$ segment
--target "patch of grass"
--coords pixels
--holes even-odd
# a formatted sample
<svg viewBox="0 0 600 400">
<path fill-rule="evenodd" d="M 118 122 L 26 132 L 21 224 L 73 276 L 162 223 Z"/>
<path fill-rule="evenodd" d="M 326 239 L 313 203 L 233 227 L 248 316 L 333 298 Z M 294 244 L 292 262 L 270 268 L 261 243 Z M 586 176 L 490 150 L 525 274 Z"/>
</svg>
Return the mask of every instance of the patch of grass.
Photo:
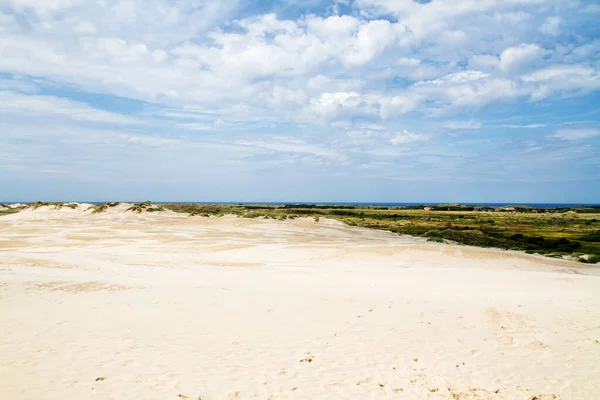
<svg viewBox="0 0 600 400">
<path fill-rule="evenodd" d="M 165 207 L 158 205 L 154 205 L 149 201 L 144 201 L 146 202 L 135 203 L 125 211 L 130 211 L 136 213 L 148 212 L 152 212 L 165 211 Z"/>
<path fill-rule="evenodd" d="M 41 207 L 45 206 L 49 207 L 53 206 L 57 210 L 62 208 L 62 207 L 67 205 L 65 203 L 55 202 L 45 202 L 37 201 L 39 202 L 32 203 L 27 205 L 26 208 L 29 208 L 35 210 Z"/>
<path fill-rule="evenodd" d="M 0 216 L 8 215 L 17 213 L 21 210 L 17 208 L 11 208 L 7 207 L 5 208 L 0 208 Z"/>
<path fill-rule="evenodd" d="M 91 214 L 96 214 L 101 213 L 105 211 L 109 208 L 115 207 L 116 206 L 120 204 L 119 202 L 107 202 L 109 203 L 99 204 L 93 205 L 88 208 L 88 210 L 91 210 Z"/>
<path fill-rule="evenodd" d="M 265 217 L 265 214 L 257 211 L 248 211 L 250 212 L 243 213 L 241 216 L 241 217 L 246 218 L 254 218 Z"/>
</svg>

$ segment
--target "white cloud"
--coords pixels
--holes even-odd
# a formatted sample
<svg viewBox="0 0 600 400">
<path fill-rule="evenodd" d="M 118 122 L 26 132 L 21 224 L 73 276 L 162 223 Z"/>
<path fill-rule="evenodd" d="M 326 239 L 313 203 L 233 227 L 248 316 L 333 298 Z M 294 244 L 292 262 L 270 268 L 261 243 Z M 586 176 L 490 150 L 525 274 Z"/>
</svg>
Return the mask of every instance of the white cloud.
<svg viewBox="0 0 600 400">
<path fill-rule="evenodd" d="M 531 73 L 523 77 L 522 81 L 536 85 L 531 95 L 533 100 L 540 100 L 557 93 L 563 94 L 584 93 L 600 89 L 600 74 L 597 69 L 584 65 L 555 65 Z"/>
<path fill-rule="evenodd" d="M 503 127 L 517 129 L 534 129 L 546 127 L 546 125 L 544 124 L 529 124 L 525 125 L 511 124 L 506 124 L 504 125 L 500 125 Z"/>
<path fill-rule="evenodd" d="M 136 119 L 124 116 L 120 114 L 99 110 L 82 103 L 52 96 L 33 95 L 29 95 L 7 92 L 0 92 L 0 113 L 6 113 L 25 116 L 29 118 L 43 116 L 58 116 L 74 120 L 94 122 L 122 124 L 138 124 L 142 122 Z"/>
<path fill-rule="evenodd" d="M 532 15 L 525 12 L 520 11 L 518 12 L 498 12 L 494 13 L 493 17 L 496 22 L 503 23 L 517 24 L 524 23 L 532 19 Z"/>
<path fill-rule="evenodd" d="M 350 117 L 376 115 L 376 109 L 373 103 L 356 92 L 338 92 L 336 93 L 323 93 L 317 99 L 313 99 L 312 105 L 317 114 L 329 119 L 336 119 Z"/>
<path fill-rule="evenodd" d="M 458 130 L 476 130 L 481 128 L 483 124 L 481 122 L 472 120 L 468 120 L 466 121 L 451 121 L 447 122 L 444 126 L 449 129 Z"/>
<path fill-rule="evenodd" d="M 398 132 L 395 136 L 391 138 L 390 142 L 394 145 L 399 145 L 408 144 L 414 142 L 422 141 L 426 141 L 431 138 L 427 135 L 414 133 L 410 132 L 405 129 L 403 132 Z"/>
<path fill-rule="evenodd" d="M 523 44 L 517 47 L 512 47 L 503 51 L 500 57 L 499 66 L 501 70 L 510 75 L 517 74 L 531 70 L 542 64 L 544 56 L 548 53 L 547 51 L 534 44 Z"/>
<path fill-rule="evenodd" d="M 600 129 L 567 129 L 565 130 L 559 130 L 549 137 L 567 141 L 572 141 L 588 139 L 600 136 Z"/>
<path fill-rule="evenodd" d="M 371 61 L 395 42 L 399 36 L 405 33 L 405 28 L 401 25 L 397 24 L 393 24 L 386 20 L 374 20 L 362 25 L 358 32 L 353 46 L 344 53 L 343 60 L 350 65 L 361 65 Z"/>
<path fill-rule="evenodd" d="M 546 20 L 544 24 L 540 27 L 540 31 L 545 34 L 555 36 L 559 34 L 560 30 L 560 25 L 562 24 L 563 20 L 561 17 L 557 16 L 551 16 L 546 18 Z"/>
<path fill-rule="evenodd" d="M 52 84 L 67 85 L 78 90 L 127 97 L 177 109 L 185 106 L 210 108 L 226 121 L 257 119 L 303 123 L 360 119 L 391 121 L 412 111 L 424 114 L 453 113 L 526 97 L 539 101 L 553 95 L 577 95 L 598 89 L 597 69 L 591 62 L 600 50 L 593 42 L 567 48 L 561 53 L 563 65 L 557 67 L 558 51 L 544 41 L 547 50 L 530 41 L 541 38 L 537 28 L 543 21 L 560 24 L 557 35 L 562 35 L 569 25 L 557 20 L 559 2 L 535 0 L 447 0 L 420 4 L 412 0 L 357 0 L 351 5 L 358 11 L 352 15 L 306 16 L 284 19 L 271 12 L 231 21 L 230 14 L 238 0 L 194 2 L 189 0 L 158 0 L 148 3 L 112 0 L 85 3 L 73 0 L 11 0 L 3 9 L 11 34 L 0 33 L 0 73 L 42 77 Z M 180 127 L 188 129 L 206 129 L 204 122 Z"/>
<path fill-rule="evenodd" d="M 33 11 L 39 14 L 45 14 L 53 12 L 62 11 L 82 4 L 84 0 L 5 0 L 5 2 L 16 10 L 22 12 L 29 11 Z"/>
<path fill-rule="evenodd" d="M 290 153 L 305 153 L 320 157 L 335 158 L 340 157 L 336 152 L 321 145 L 311 144 L 299 140 L 280 138 L 280 141 L 274 141 L 256 140 L 258 141 L 240 140 L 235 142 L 237 145 L 253 147 L 279 152 Z"/>
<path fill-rule="evenodd" d="M 489 74 L 478 71 L 464 71 L 456 73 L 450 74 L 436 80 L 418 83 L 412 89 L 412 95 L 423 100 L 435 101 L 436 107 L 430 109 L 430 111 L 443 111 L 449 108 L 479 108 L 491 103 L 520 96 L 527 93 L 524 88 L 521 88 L 512 81 L 508 79 L 495 77 Z"/>
<path fill-rule="evenodd" d="M 397 65 L 403 67 L 416 67 L 418 66 L 422 63 L 419 59 L 411 57 L 403 57 L 398 59 L 395 63 Z"/>
<path fill-rule="evenodd" d="M 487 54 L 477 54 L 470 57 L 468 62 L 469 68 L 476 70 L 482 70 L 486 71 L 497 67 L 499 63 L 499 57 L 493 55 Z"/>
</svg>

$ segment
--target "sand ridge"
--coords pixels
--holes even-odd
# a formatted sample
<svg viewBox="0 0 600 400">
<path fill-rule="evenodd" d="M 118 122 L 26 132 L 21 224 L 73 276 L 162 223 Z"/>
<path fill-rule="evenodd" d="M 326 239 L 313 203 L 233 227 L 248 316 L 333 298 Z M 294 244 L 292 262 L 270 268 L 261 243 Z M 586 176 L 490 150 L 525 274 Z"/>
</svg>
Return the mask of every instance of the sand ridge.
<svg viewBox="0 0 600 400">
<path fill-rule="evenodd" d="M 599 268 L 505 251 L 438 244 L 386 232 L 350 227 L 329 219 L 282 221 L 237 218 L 233 216 L 202 218 L 167 212 L 134 214 L 121 208 L 94 215 L 82 209 L 38 209 L 0 217 L 0 397 L 24 399 L 88 398 L 93 399 L 349 399 L 592 399 L 600 390 L 600 329 Z"/>
</svg>

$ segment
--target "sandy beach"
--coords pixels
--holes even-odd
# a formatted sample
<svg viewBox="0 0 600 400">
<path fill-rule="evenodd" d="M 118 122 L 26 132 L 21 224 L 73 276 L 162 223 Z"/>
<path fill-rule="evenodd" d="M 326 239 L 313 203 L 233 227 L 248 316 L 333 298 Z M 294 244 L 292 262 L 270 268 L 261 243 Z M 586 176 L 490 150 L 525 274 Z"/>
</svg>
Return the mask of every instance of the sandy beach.
<svg viewBox="0 0 600 400">
<path fill-rule="evenodd" d="M 238 218 L 233 216 L 202 218 L 166 212 L 132 214 L 123 204 L 93 216 L 83 208 L 56 210 L 46 207 L 0 217 L 0 398 L 9 400 L 128 399 L 448 399 L 575 400 L 599 398 L 600 388 L 600 267 L 513 252 L 434 243 L 391 233 L 346 226 L 337 221 L 304 219 L 283 221 Z"/>
</svg>

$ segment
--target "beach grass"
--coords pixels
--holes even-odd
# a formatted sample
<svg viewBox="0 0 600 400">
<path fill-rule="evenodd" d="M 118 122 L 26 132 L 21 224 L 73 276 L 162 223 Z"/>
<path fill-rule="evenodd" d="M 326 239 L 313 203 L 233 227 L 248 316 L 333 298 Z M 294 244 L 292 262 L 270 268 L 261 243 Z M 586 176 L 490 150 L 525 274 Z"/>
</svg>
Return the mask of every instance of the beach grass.
<svg viewBox="0 0 600 400">
<path fill-rule="evenodd" d="M 569 256 L 583 262 L 593 262 L 600 254 L 600 207 L 556 208 L 535 212 L 528 206 L 515 206 L 515 211 L 497 211 L 488 207 L 479 208 L 470 206 L 450 205 L 437 206 L 428 211 L 420 207 L 396 207 L 332 205 L 246 205 L 224 204 L 209 205 L 203 204 L 164 204 L 164 208 L 178 212 L 185 212 L 196 215 L 220 215 L 227 214 L 236 215 L 246 218 L 269 218 L 283 220 L 288 218 L 307 217 L 312 218 L 316 221 L 324 217 L 340 221 L 348 225 L 390 231 L 395 233 L 426 237 L 435 242 L 449 241 L 472 246 L 489 247 L 525 251 L 529 253 L 557 257 Z"/>
<path fill-rule="evenodd" d="M 263 218 L 283 221 L 300 217 L 310 218 L 317 222 L 324 218 L 336 220 L 351 226 L 388 231 L 400 234 L 425 237 L 434 242 L 452 242 L 472 246 L 497 248 L 524 251 L 531 254 L 539 254 L 551 257 L 566 257 L 588 263 L 596 263 L 600 258 L 600 207 L 564 207 L 535 210 L 526 206 L 494 208 L 485 206 L 438 205 L 429 207 L 417 206 L 400 207 L 302 204 L 271 205 L 267 204 L 205 204 L 183 203 L 155 204 L 146 201 L 130 205 L 126 211 L 136 213 L 158 212 L 167 210 L 195 217 L 221 217 L 225 215 L 232 215 L 244 218 Z M 76 203 L 58 203 L 36 202 L 23 207 L 35 210 L 43 206 L 58 209 L 65 207 L 78 208 Z M 93 214 L 101 213 L 121 203 L 115 202 L 92 205 L 88 210 Z M 0 210 L 0 216 L 20 211 L 3 206 Z"/>
</svg>

